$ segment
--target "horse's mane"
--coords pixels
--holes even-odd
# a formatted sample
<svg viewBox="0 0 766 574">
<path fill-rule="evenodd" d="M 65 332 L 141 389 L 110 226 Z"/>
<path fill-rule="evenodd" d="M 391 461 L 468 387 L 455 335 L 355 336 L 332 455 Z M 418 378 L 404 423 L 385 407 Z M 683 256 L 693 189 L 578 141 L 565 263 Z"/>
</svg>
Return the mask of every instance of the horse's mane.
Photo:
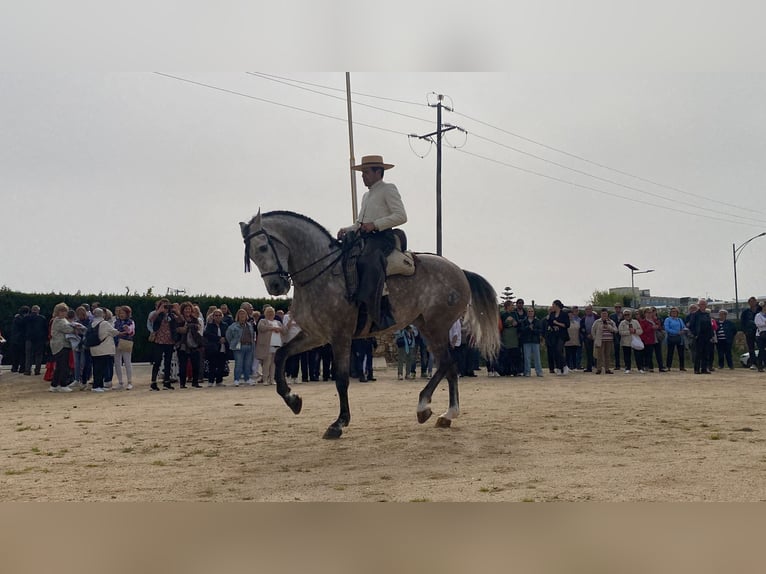
<svg viewBox="0 0 766 574">
<path fill-rule="evenodd" d="M 262 217 L 278 216 L 281 215 L 296 218 L 312 224 L 327 235 L 329 239 L 333 240 L 335 239 L 326 228 L 314 220 L 307 216 L 295 212 L 284 210 L 276 210 L 278 211 L 273 211 L 262 214 Z M 250 221 L 255 218 L 255 215 Z"/>
</svg>

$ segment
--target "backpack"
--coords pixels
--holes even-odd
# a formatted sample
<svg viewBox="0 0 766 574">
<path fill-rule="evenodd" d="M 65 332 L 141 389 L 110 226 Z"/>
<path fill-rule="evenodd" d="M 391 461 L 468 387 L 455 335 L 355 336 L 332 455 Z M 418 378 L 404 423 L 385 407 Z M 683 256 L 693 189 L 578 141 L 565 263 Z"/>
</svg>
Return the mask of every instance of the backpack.
<svg viewBox="0 0 766 574">
<path fill-rule="evenodd" d="M 83 340 L 83 344 L 85 348 L 92 348 L 100 345 L 105 339 L 101 340 L 99 333 L 99 327 L 101 323 L 98 323 L 94 328 L 93 324 L 88 326 Z"/>
</svg>

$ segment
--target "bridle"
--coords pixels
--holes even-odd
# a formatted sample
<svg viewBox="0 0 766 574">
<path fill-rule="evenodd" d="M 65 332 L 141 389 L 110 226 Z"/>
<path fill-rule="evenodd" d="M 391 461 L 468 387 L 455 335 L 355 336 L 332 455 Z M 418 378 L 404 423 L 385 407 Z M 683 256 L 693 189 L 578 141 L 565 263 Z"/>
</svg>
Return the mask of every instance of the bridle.
<svg viewBox="0 0 766 574">
<path fill-rule="evenodd" d="M 334 250 L 299 270 L 292 273 L 288 272 L 283 266 L 276 249 L 273 243 L 277 242 L 287 247 L 284 243 L 277 238 L 272 237 L 265 229 L 261 228 L 260 230 L 250 233 L 244 237 L 245 250 L 244 259 L 245 272 L 250 272 L 251 268 L 250 261 L 250 240 L 260 235 L 264 236 L 271 251 L 277 263 L 277 270 L 260 273 L 262 278 L 269 276 L 276 275 L 289 283 L 293 283 L 298 286 L 306 286 L 336 264 L 350 247 L 359 240 L 358 236 L 351 241 L 341 243 L 337 241 L 333 241 L 330 245 Z M 314 275 L 310 278 L 300 283 L 295 280 L 296 276 L 337 253 L 336 257 Z"/>
</svg>

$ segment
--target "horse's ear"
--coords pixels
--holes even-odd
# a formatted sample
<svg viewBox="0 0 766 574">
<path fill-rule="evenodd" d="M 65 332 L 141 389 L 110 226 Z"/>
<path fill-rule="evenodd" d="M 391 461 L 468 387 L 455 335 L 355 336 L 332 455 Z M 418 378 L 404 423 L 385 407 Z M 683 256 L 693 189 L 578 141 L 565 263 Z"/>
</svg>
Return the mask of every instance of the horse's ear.
<svg viewBox="0 0 766 574">
<path fill-rule="evenodd" d="M 247 232 L 248 224 L 244 222 L 239 222 L 240 227 L 242 236 L 245 237 Z"/>
<path fill-rule="evenodd" d="M 256 225 L 256 227 L 260 228 L 261 226 L 261 212 L 260 207 L 255 217 L 253 218 L 252 223 Z"/>
</svg>

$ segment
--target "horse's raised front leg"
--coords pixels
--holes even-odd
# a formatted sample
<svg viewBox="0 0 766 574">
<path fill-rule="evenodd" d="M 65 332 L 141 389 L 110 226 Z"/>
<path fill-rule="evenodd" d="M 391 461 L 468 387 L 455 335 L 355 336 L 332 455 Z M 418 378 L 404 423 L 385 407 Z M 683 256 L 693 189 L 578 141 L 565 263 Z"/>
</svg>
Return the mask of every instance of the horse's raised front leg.
<svg viewBox="0 0 766 574">
<path fill-rule="evenodd" d="M 332 345 L 334 356 L 336 359 L 336 389 L 338 394 L 340 410 L 338 418 L 328 427 L 323 436 L 324 439 L 337 439 L 341 437 L 343 432 L 342 429 L 349 425 L 351 418 L 348 397 L 350 358 L 350 340 L 344 341 L 333 341 Z"/>
<path fill-rule="evenodd" d="M 300 413 L 302 408 L 302 399 L 299 395 L 292 393 L 290 388 L 286 381 L 285 372 L 285 366 L 287 358 L 312 348 L 318 345 L 307 336 L 305 332 L 301 332 L 286 344 L 278 349 L 275 358 L 275 368 L 276 388 L 277 392 L 283 399 L 288 406 L 296 415 Z"/>
</svg>

